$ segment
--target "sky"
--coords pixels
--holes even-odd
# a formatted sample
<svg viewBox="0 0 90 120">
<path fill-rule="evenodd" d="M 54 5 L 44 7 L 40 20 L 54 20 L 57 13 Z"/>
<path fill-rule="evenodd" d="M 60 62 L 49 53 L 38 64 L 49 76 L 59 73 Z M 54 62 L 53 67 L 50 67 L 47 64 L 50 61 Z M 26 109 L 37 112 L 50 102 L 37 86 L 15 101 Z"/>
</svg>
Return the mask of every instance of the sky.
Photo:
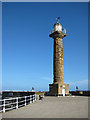
<svg viewBox="0 0 90 120">
<path fill-rule="evenodd" d="M 56 22 L 56 18 L 60 16 L 60 23 L 65 29 L 66 27 L 67 36 L 63 39 L 63 43 L 64 65 L 64 82 L 68 84 L 69 84 L 69 90 L 76 90 L 76 85 L 78 85 L 80 91 L 81 90 L 87 90 L 88 88 L 88 3 L 71 2 L 60 2 L 56 3 L 50 2 L 52 3 L 46 2 L 47 3 L 33 2 L 12 2 L 10 3 L 6 2 L 8 3 L 3 3 L 2 10 L 2 89 L 5 90 L 31 90 L 32 87 L 34 87 L 35 91 L 48 91 L 49 89 L 49 84 L 52 84 L 53 82 L 53 39 L 49 37 L 49 33 L 51 29 L 52 31 L 53 26 Z"/>
</svg>

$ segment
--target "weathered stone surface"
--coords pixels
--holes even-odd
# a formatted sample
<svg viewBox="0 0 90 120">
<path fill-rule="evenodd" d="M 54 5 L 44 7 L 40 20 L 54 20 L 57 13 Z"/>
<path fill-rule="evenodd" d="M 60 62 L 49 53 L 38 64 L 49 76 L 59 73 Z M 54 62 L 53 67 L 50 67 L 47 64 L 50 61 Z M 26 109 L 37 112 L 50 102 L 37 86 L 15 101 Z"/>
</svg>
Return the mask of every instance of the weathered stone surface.
<svg viewBox="0 0 90 120">
<path fill-rule="evenodd" d="M 55 32 L 49 35 L 49 36 L 53 38 L 54 40 L 54 48 L 53 63 L 53 76 L 54 80 L 53 78 L 53 84 L 49 84 L 49 91 L 50 95 L 62 95 L 62 89 L 65 89 L 65 94 L 69 94 L 69 84 L 65 84 L 64 81 L 64 67 L 63 52 L 63 47 L 62 38 L 66 36 L 66 33 L 65 35 L 61 32 Z"/>
</svg>

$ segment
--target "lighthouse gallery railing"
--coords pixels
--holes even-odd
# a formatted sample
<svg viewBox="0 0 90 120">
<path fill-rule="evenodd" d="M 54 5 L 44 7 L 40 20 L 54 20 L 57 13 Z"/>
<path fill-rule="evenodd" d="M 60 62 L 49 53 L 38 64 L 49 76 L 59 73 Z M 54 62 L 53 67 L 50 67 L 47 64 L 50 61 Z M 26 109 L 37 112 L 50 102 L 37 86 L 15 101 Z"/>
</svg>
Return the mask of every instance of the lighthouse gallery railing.
<svg viewBox="0 0 90 120">
<path fill-rule="evenodd" d="M 5 112 L 12 109 L 17 109 L 23 106 L 25 106 L 29 104 L 34 102 L 35 100 L 36 102 L 36 95 L 34 93 L 34 95 L 19 97 L 17 97 L 13 98 L 5 99 L 0 100 L 0 112 Z"/>
<path fill-rule="evenodd" d="M 49 34 L 51 34 L 55 32 L 53 28 L 52 30 L 49 31 Z M 62 33 L 66 33 L 66 29 L 64 28 L 62 28 Z"/>
</svg>

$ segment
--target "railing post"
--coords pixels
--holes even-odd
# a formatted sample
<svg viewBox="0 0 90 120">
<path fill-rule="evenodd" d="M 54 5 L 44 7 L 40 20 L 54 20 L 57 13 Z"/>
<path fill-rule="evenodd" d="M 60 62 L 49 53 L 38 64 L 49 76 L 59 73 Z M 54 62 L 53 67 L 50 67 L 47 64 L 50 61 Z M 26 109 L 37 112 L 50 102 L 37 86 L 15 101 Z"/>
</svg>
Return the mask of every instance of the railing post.
<svg viewBox="0 0 90 120">
<path fill-rule="evenodd" d="M 18 96 L 16 99 L 16 109 L 18 109 Z"/>
<path fill-rule="evenodd" d="M 33 104 L 33 95 L 31 95 L 31 100 Z"/>
<path fill-rule="evenodd" d="M 33 103 L 35 100 L 35 93 L 33 96 Z"/>
<path fill-rule="evenodd" d="M 34 94 L 33 96 L 32 94 L 32 102 L 34 102 L 35 98 Z"/>
<path fill-rule="evenodd" d="M 35 95 L 35 102 L 36 100 L 36 93 Z"/>
<path fill-rule="evenodd" d="M 29 101 L 30 104 L 31 102 L 31 97 L 29 96 L 30 103 Z"/>
<path fill-rule="evenodd" d="M 33 104 L 33 95 L 31 95 L 31 100 Z"/>
<path fill-rule="evenodd" d="M 30 103 L 32 103 L 32 95 L 30 95 Z"/>
<path fill-rule="evenodd" d="M 3 112 L 5 112 L 5 100 L 4 98 L 3 108 Z"/>
<path fill-rule="evenodd" d="M 26 105 L 26 95 L 25 97 L 25 107 Z"/>
</svg>

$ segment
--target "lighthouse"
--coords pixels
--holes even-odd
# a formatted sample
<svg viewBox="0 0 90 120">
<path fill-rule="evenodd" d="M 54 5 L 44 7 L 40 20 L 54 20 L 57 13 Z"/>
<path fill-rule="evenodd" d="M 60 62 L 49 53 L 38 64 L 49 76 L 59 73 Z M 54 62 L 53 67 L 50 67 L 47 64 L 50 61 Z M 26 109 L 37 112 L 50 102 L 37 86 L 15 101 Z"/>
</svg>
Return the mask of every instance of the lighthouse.
<svg viewBox="0 0 90 120">
<path fill-rule="evenodd" d="M 64 65 L 63 50 L 63 38 L 67 36 L 66 31 L 66 29 L 62 27 L 62 26 L 59 22 L 60 17 L 58 17 L 57 20 L 56 24 L 54 24 L 53 29 L 54 30 L 50 32 L 49 37 L 53 38 L 54 40 L 53 59 L 53 84 L 49 84 L 49 95 L 53 95 L 60 96 L 60 95 L 64 96 L 69 94 L 69 84 L 65 84 L 64 81 Z"/>
</svg>

